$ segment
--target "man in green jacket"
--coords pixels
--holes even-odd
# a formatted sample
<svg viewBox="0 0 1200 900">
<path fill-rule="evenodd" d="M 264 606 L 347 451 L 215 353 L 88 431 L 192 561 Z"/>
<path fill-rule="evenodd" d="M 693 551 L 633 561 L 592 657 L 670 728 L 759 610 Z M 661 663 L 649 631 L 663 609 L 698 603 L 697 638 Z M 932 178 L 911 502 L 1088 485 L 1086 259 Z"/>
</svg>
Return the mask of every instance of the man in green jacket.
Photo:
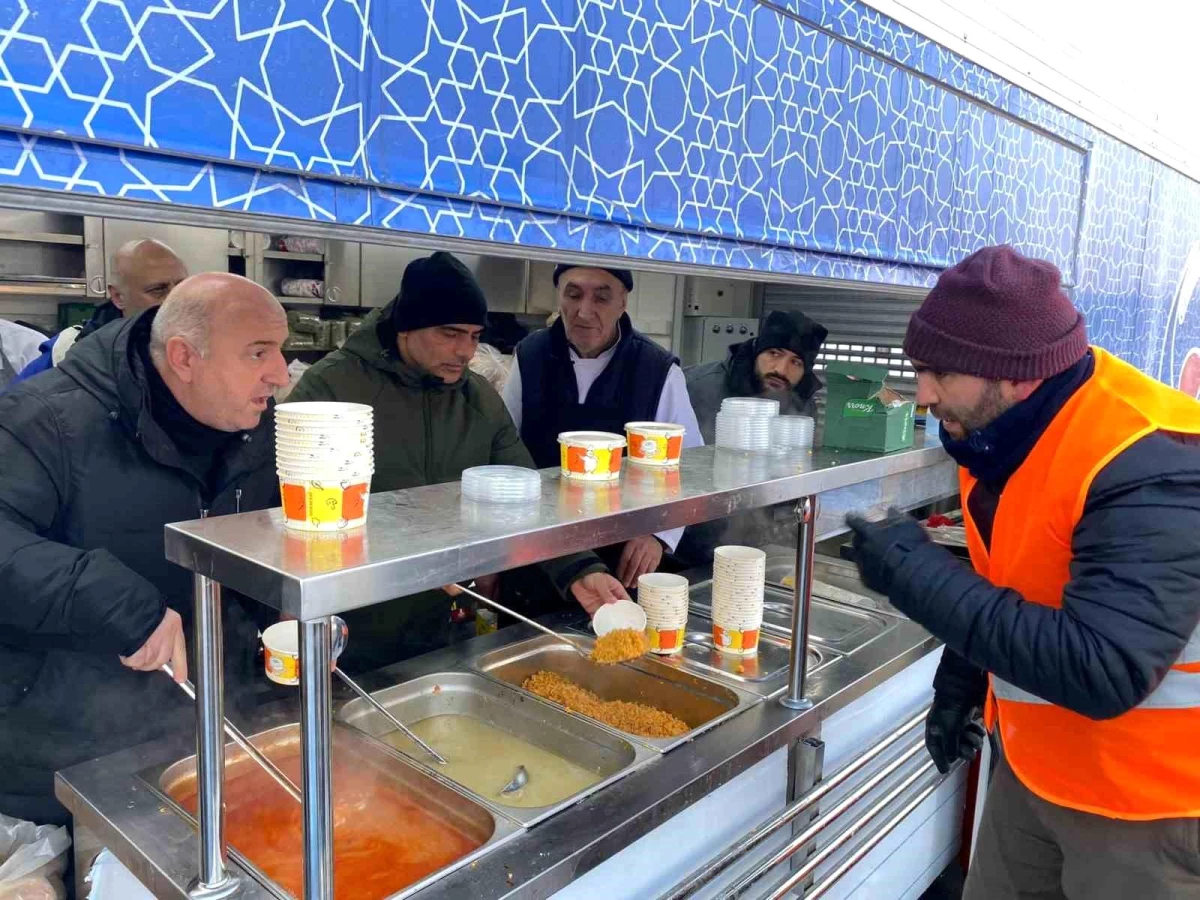
<svg viewBox="0 0 1200 900">
<path fill-rule="evenodd" d="M 373 313 L 343 346 L 306 371 L 288 401 L 338 401 L 370 404 L 374 409 L 375 473 L 372 480 L 373 493 L 460 480 L 463 469 L 489 464 L 535 467 L 498 393 L 469 367 L 488 313 L 483 292 L 469 271 L 452 255 L 441 252 L 412 261 L 403 274 L 400 292 L 389 305 Z M 450 620 L 450 599 L 445 591 L 429 591 L 346 614 L 351 639 L 341 661 L 350 671 L 372 669 L 445 646 L 462 635 Z M 594 553 L 579 553 L 542 564 L 542 568 L 560 594 L 573 596 L 591 615 L 599 606 L 628 596 Z M 492 590 L 493 579 L 480 579 L 482 589 Z"/>
</svg>

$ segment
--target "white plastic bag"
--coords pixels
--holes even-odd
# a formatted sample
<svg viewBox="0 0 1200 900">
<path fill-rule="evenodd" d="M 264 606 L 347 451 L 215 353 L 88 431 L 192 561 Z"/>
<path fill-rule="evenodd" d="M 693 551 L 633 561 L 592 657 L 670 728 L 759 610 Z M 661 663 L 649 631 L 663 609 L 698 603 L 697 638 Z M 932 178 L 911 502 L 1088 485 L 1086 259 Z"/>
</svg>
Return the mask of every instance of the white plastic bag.
<svg viewBox="0 0 1200 900">
<path fill-rule="evenodd" d="M 494 347 L 488 344 L 480 343 L 469 365 L 471 370 L 485 378 L 498 393 L 502 392 L 507 381 L 512 363 L 513 357 L 502 354 Z"/>
<path fill-rule="evenodd" d="M 288 366 L 288 373 L 289 379 L 288 384 L 277 389 L 274 393 L 274 398 L 276 403 L 284 403 L 310 365 L 299 360 L 293 360 Z"/>
<path fill-rule="evenodd" d="M 0 814 L 0 900 L 64 900 L 66 892 L 62 879 L 68 860 L 67 854 L 71 844 L 67 828 L 59 826 L 36 826 L 32 823 Z"/>
<path fill-rule="evenodd" d="M 109 850 L 105 849 L 96 858 L 87 877 L 90 887 L 89 900 L 154 900 L 153 895 L 137 879 Z"/>
</svg>

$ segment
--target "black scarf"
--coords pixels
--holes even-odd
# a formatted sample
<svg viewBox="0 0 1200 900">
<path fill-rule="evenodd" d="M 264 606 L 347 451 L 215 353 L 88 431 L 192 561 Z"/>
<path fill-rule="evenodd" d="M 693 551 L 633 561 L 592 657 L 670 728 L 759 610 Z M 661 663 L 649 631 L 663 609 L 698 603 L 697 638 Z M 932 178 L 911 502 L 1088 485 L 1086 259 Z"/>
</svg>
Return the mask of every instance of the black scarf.
<svg viewBox="0 0 1200 900">
<path fill-rule="evenodd" d="M 1043 382 L 1031 396 L 1005 412 L 987 426 L 971 433 L 964 440 L 954 440 L 942 427 L 941 436 L 944 447 L 952 458 L 992 491 L 998 493 L 1024 461 L 1051 422 L 1071 397 L 1091 376 L 1094 370 L 1094 358 L 1090 350 L 1084 358 L 1067 370 Z"/>
<path fill-rule="evenodd" d="M 212 428 L 196 420 L 177 400 L 156 368 L 150 355 L 148 339 L 137 342 L 137 351 L 142 363 L 151 416 L 173 444 L 189 471 L 207 485 L 211 496 L 213 483 L 226 449 L 243 436 L 240 432 L 228 432 Z"/>
</svg>

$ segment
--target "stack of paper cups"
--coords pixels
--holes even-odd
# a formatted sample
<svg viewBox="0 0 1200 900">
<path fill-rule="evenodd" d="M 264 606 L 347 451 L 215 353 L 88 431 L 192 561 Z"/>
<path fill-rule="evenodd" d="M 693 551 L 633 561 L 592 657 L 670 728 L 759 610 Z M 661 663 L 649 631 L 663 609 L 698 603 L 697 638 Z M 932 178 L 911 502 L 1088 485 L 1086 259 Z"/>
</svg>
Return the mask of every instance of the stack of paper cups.
<svg viewBox="0 0 1200 900">
<path fill-rule="evenodd" d="M 673 655 L 682 649 L 687 622 L 689 582 L 683 576 L 666 573 L 649 573 L 638 577 L 638 603 L 646 613 L 647 623 L 646 631 L 651 651 L 661 655 Z"/>
<path fill-rule="evenodd" d="M 373 409 L 366 405 L 336 402 L 298 402 L 281 404 L 275 409 L 277 473 L 280 479 L 285 524 L 291 528 L 309 531 L 333 531 L 356 527 L 365 523 L 373 467 Z"/>
<path fill-rule="evenodd" d="M 766 558 L 765 552 L 756 548 L 730 545 L 718 547 L 714 552 L 712 595 L 713 637 L 714 646 L 723 652 L 739 655 L 751 655 L 757 653 L 760 632 L 763 616 Z"/>
</svg>

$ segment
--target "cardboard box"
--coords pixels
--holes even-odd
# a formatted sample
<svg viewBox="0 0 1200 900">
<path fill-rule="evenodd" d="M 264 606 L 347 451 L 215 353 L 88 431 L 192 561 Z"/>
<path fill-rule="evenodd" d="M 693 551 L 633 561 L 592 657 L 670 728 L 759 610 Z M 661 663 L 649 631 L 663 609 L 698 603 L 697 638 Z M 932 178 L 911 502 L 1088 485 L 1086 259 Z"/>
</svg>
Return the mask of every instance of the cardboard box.
<svg viewBox="0 0 1200 900">
<path fill-rule="evenodd" d="M 888 367 L 862 363 L 830 362 L 823 373 L 827 386 L 826 419 L 824 433 L 824 446 L 828 447 L 886 452 L 907 448 L 913 446 L 915 403 L 904 399 L 886 384 Z"/>
</svg>

